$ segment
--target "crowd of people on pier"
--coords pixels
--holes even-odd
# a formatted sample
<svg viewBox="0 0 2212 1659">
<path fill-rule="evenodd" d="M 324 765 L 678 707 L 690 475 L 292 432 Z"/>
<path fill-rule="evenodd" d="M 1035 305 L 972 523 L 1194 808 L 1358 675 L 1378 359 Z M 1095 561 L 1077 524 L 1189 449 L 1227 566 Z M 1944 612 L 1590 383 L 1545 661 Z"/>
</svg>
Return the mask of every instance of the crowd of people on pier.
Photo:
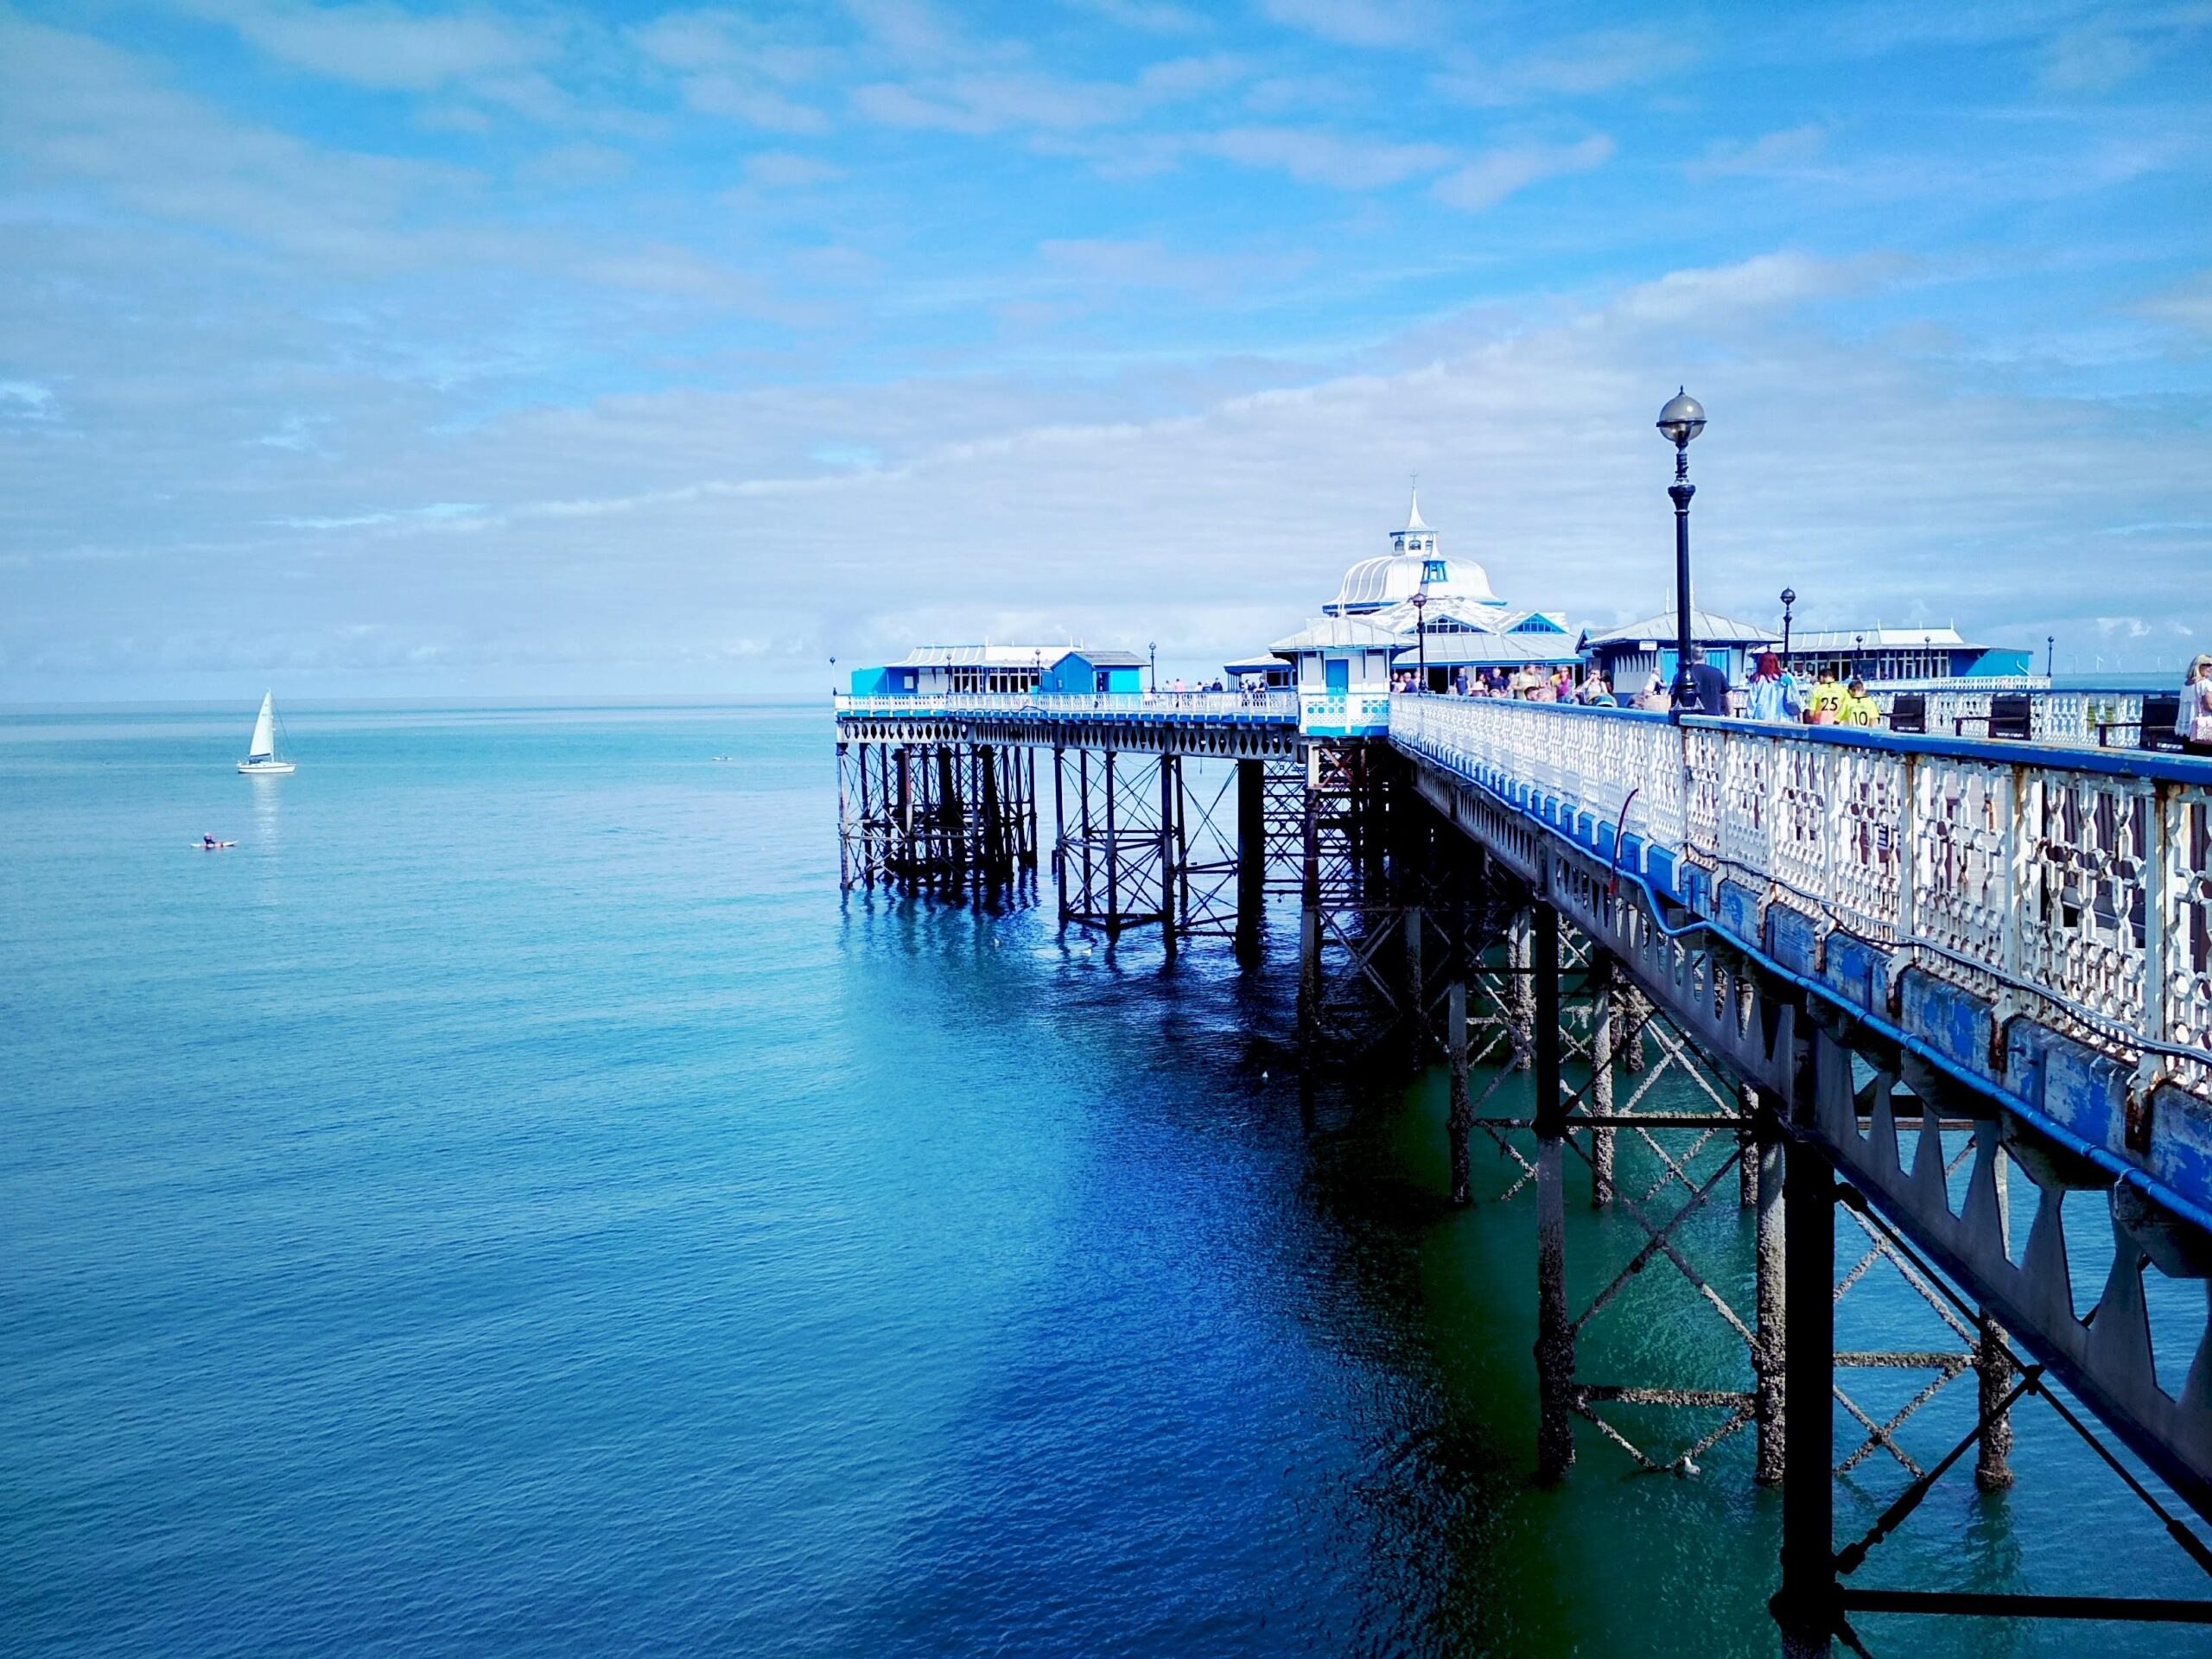
<svg viewBox="0 0 2212 1659">
<path fill-rule="evenodd" d="M 1679 704 L 1684 712 L 1775 723 L 1879 727 L 1884 718 L 1879 706 L 1858 675 L 1846 680 L 1825 669 L 1810 687 L 1784 670 L 1777 653 L 1765 652 L 1756 658 L 1750 677 L 1732 686 L 1721 671 L 1694 651 L 1687 685 L 1677 691 L 1655 671 L 1634 691 L 1616 688 L 1603 671 L 1593 668 L 1579 677 L 1570 666 L 1455 670 L 1446 678 L 1445 695 L 1671 711 Z M 1420 689 L 1419 674 L 1406 671 L 1395 676 L 1395 689 L 1409 692 Z"/>
<path fill-rule="evenodd" d="M 1753 658 L 1751 674 L 1734 684 L 1695 648 L 1685 683 L 1671 688 L 1656 671 L 1634 691 L 1616 688 L 1604 672 L 1592 667 L 1579 677 L 1568 666 L 1441 670 L 1441 695 L 1673 712 L 1767 723 L 1881 728 L 1887 716 L 1861 677 L 1824 668 L 1809 685 L 1785 669 L 1777 652 L 1761 652 Z M 2185 753 L 2212 757 L 2212 654 L 2200 655 L 2189 664 L 2176 713 L 2174 735 Z M 1419 673 L 1408 671 L 1394 676 L 1394 690 L 1413 692 L 1421 689 Z"/>
</svg>

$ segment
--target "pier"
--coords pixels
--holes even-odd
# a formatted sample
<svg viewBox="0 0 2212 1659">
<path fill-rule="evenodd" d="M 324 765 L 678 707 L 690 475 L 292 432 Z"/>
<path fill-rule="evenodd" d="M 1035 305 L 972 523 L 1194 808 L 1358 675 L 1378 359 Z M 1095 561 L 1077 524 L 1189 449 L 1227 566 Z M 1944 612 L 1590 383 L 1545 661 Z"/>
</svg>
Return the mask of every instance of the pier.
<svg viewBox="0 0 2212 1659">
<path fill-rule="evenodd" d="M 2212 1623 L 2212 1599 L 1965 1593 L 1927 1585 L 1878 1586 L 1880 1545 L 1947 1476 L 1999 1491 L 2013 1481 L 2012 1414 L 2050 1408 L 2092 1442 L 2161 1536 L 2212 1573 L 2212 764 L 2133 748 L 2012 739 L 1811 728 L 1364 689 L 1320 676 L 1301 690 L 1052 696 L 1026 692 L 840 696 L 836 708 L 844 880 L 962 894 L 1021 879 L 1047 849 L 1062 923 L 1116 938 L 1154 929 L 1168 953 L 1217 937 L 1249 960 L 1270 943 L 1270 899 L 1295 910 L 1301 1074 L 1446 1068 L 1452 1201 L 1529 1204 L 1536 1237 L 1538 1477 L 1566 1480 L 1586 1455 L 1687 1477 L 1723 1438 L 1752 1435 L 1756 1478 L 1781 1488 L 1783 1541 L 1773 1610 L 1788 1655 L 1857 1649 L 1853 1612 Z M 1745 1381 L 1585 1375 L 1577 1340 L 1646 1271 L 1678 1277 L 1686 1317 L 1719 1319 L 1741 1340 Z M 1945 1346 L 1838 1351 L 1835 1306 L 1870 1271 L 1902 1274 L 1950 1333 Z M 1581 1306 L 1569 1301 L 1563 1217 L 1570 1200 L 1629 1214 L 1646 1243 Z M 1739 1306 L 1678 1247 L 1681 1224 L 1705 1206 L 1735 1202 L 1756 1216 L 1751 1305 Z M 1833 1483 L 1870 1459 L 1891 1460 L 1907 1483 L 1871 1531 L 1838 1536 Z M 1932 1462 L 1908 1452 L 1898 1434 L 1911 1413 L 1951 1385 L 1975 1391 L 1971 1431 Z M 1853 1397 L 1853 1376 L 1873 1370 L 1926 1379 L 1903 1409 L 1879 1418 Z M 2070 1243 L 2111 1239 L 2103 1282 L 2075 1285 Z M 1470 1172 L 1478 1142 L 1497 1151 L 1509 1185 L 1477 1198 Z M 1491 1104 L 1504 1077 L 1532 1082 L 1534 1110 L 1510 1116 Z M 1624 1425 L 1622 1407 L 1680 1421 L 1664 1444 Z M 1624 1182 L 1619 1154 L 1634 1143 L 1640 1176 Z"/>
</svg>

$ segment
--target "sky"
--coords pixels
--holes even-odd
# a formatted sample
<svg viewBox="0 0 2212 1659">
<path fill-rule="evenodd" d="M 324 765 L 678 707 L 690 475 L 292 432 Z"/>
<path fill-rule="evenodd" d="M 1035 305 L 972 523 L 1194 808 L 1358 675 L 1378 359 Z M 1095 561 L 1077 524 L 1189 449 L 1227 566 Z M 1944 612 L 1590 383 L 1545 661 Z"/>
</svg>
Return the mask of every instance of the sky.
<svg viewBox="0 0 2212 1659">
<path fill-rule="evenodd" d="M 1158 648 L 1163 671 L 1200 674 L 1297 628 L 1404 519 L 1410 475 L 1446 555 L 1478 559 L 1505 600 L 1611 626 L 1672 603 L 1671 454 L 1651 423 L 1679 385 L 1705 402 L 1712 423 L 1692 449 L 1698 602 L 1758 622 L 1793 588 L 1802 626 L 1954 622 L 1978 641 L 2056 648 L 2059 670 L 2176 668 L 2212 631 L 2212 4 L 1496 5 L 1409 0 L 1047 0 L 969 8 L 897 0 L 715 8 L 83 2 L 0 12 L 0 701 L 810 692 L 920 642 L 1050 640 Z"/>
</svg>

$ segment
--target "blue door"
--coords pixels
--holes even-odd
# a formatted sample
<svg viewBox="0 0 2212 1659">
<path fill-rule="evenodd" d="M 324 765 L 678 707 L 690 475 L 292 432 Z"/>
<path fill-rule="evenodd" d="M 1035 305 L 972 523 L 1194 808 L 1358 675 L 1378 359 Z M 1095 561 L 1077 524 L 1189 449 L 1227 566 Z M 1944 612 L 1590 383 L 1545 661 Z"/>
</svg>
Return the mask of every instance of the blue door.
<svg viewBox="0 0 2212 1659">
<path fill-rule="evenodd" d="M 1331 693 L 1345 693 L 1349 688 L 1349 664 L 1346 658 L 1325 659 L 1325 690 Z"/>
</svg>

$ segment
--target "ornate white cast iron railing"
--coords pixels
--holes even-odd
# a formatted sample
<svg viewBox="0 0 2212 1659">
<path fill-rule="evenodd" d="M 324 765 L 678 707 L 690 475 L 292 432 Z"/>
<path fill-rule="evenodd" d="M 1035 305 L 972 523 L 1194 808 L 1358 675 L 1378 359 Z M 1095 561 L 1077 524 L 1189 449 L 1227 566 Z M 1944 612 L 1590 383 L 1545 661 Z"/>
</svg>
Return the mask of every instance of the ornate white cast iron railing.
<svg viewBox="0 0 2212 1659">
<path fill-rule="evenodd" d="M 1649 848 L 1664 850 L 1808 917 L 1818 930 L 1855 937 L 1995 1001 L 2154 1065 L 2201 1090 L 2212 1067 L 2212 763 L 2128 753 L 2096 753 L 1713 720 L 1500 701 L 1401 695 L 1391 708 L 1391 739 L 1471 778 L 1485 768 L 1572 802 Z"/>
<path fill-rule="evenodd" d="M 1071 716 L 1167 716 L 1279 721 L 1296 719 L 1300 709 L 1297 693 L 1287 691 L 1247 692 L 1243 691 L 1067 694 L 985 693 L 836 696 L 835 710 L 839 716 L 982 717 L 1021 715 Z"/>
<path fill-rule="evenodd" d="M 1994 696 L 2013 690 L 2026 690 L 2029 741 L 2075 747 L 2136 748 L 2143 719 L 2145 694 L 2139 690 L 2052 690 L 2017 688 L 1994 682 L 1968 689 L 1954 686 L 1919 690 L 1905 685 L 1877 688 L 1876 696 L 1886 715 L 1892 714 L 1899 693 L 1921 696 L 1928 735 L 1980 738 L 1990 736 Z"/>
</svg>

